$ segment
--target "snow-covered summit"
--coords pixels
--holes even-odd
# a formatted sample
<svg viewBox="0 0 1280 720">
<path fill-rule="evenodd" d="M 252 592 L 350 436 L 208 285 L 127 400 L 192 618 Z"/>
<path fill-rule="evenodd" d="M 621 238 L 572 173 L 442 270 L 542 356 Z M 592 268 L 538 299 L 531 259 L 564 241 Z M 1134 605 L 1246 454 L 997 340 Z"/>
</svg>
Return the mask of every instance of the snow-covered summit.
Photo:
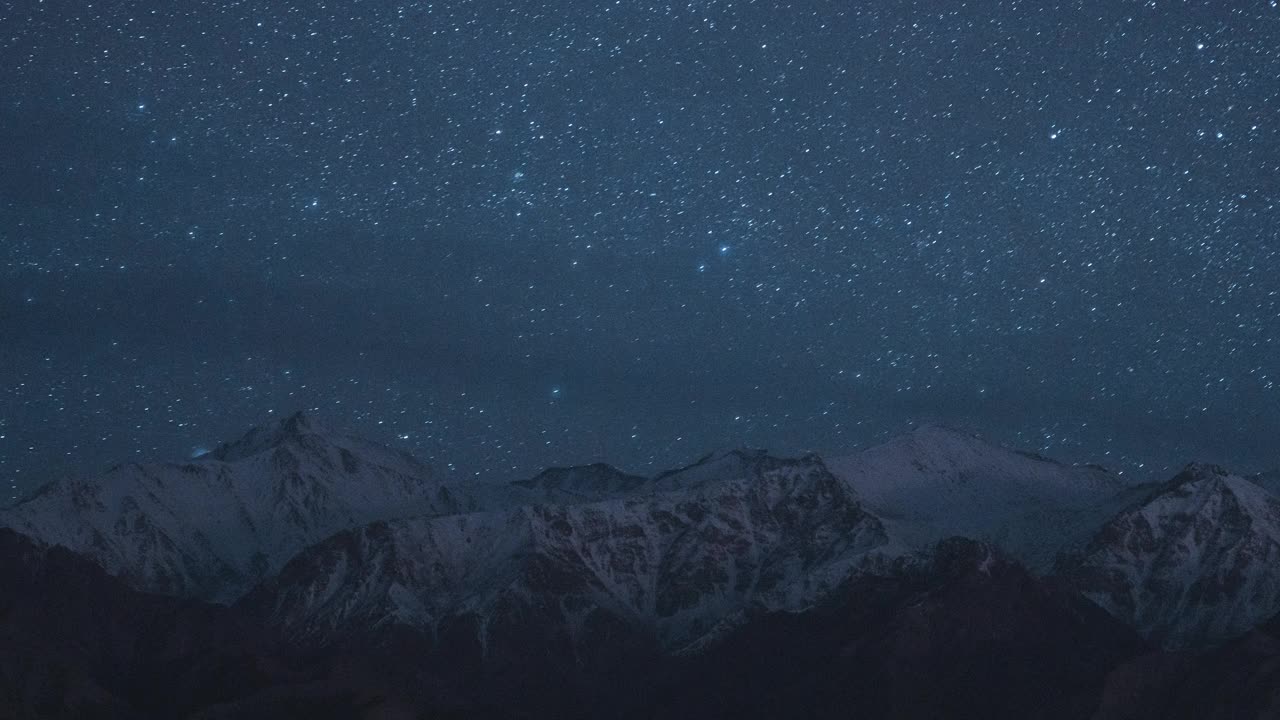
<svg viewBox="0 0 1280 720">
<path fill-rule="evenodd" d="M 1155 488 L 1143 501 L 1121 512 L 1102 527 L 1070 570 L 1076 584 L 1091 600 L 1132 625 L 1150 639 L 1170 647 L 1184 647 L 1222 640 L 1241 634 L 1280 611 L 1280 499 L 1262 486 L 1215 465 L 1192 464 L 1166 483 Z"/>
<path fill-rule="evenodd" d="M 337 453 L 339 459 L 349 456 L 359 458 L 418 477 L 431 476 L 430 469 L 407 453 L 339 431 L 317 417 L 301 410 L 277 420 L 252 428 L 237 440 L 219 444 L 214 450 L 195 459 L 232 463 L 282 449 L 295 454 L 316 456 Z"/>
<path fill-rule="evenodd" d="M 991 444 L 974 435 L 937 425 L 924 425 L 908 433 L 853 455 L 827 459 L 827 465 L 858 494 L 867 507 L 885 522 L 890 532 L 911 546 L 923 548 L 949 536 L 962 536 L 991 542 L 1037 571 L 1049 569 L 1060 550 L 1084 542 L 1093 530 L 1123 503 L 1127 483 L 1099 466 L 1073 466 Z"/>
<path fill-rule="evenodd" d="M 234 599 L 262 578 L 276 571 L 296 552 L 340 530 L 384 518 L 420 513 L 435 514 L 457 510 L 456 496 L 433 479 L 428 468 L 401 452 L 327 430 L 303 414 L 296 414 L 255 429 L 236 442 L 224 444 L 214 452 L 187 463 L 124 464 L 94 478 L 58 480 L 20 504 L 0 513 L 0 523 L 48 543 L 59 544 L 88 556 L 138 589 L 224 601 Z"/>
<path fill-rule="evenodd" d="M 669 649 L 696 647 L 755 610 L 803 610 L 855 574 L 898 572 L 919 563 L 943 538 L 968 537 L 1042 574 L 1057 566 L 1095 602 L 1156 639 L 1177 644 L 1227 637 L 1280 610 L 1280 501 L 1271 492 L 1276 476 L 1239 477 L 1215 466 L 1194 465 L 1163 485 L 1132 486 L 1098 466 L 1072 466 L 995 445 L 970 434 L 931 424 L 856 454 L 826 460 L 815 455 L 787 458 L 748 448 L 715 452 L 679 469 L 644 478 L 604 464 L 552 468 L 525 480 L 443 483 L 406 453 L 337 432 L 304 413 L 273 421 L 188 463 L 125 464 L 95 478 L 62 480 L 0 514 L 0 523 L 48 544 L 66 545 L 138 589 L 229 602 L 259 586 L 247 603 L 290 632 L 316 641 L 401 624 L 436 633 L 455 621 L 480 622 L 473 636 L 485 643 L 503 623 L 536 621 L 572 635 L 597 622 L 622 624 Z"/>
<path fill-rule="evenodd" d="M 253 427 L 238 440 L 222 443 L 205 457 L 226 462 L 234 462 L 289 443 L 304 442 L 307 436 L 318 436 L 322 438 L 336 437 L 337 433 L 304 411 L 298 411 L 275 421 Z"/>
</svg>

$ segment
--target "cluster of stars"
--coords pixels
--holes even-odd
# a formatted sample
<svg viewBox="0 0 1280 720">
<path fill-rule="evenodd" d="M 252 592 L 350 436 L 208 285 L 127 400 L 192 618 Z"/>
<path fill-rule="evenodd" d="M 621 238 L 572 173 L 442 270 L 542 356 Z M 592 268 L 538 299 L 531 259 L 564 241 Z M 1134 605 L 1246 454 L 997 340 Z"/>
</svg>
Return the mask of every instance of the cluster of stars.
<svg viewBox="0 0 1280 720">
<path fill-rule="evenodd" d="M 281 411 L 318 407 L 338 424 L 407 447 L 452 474 L 529 474 L 546 465 L 606 460 L 636 471 L 677 465 L 718 446 L 756 444 L 782 452 L 852 450 L 927 419 L 974 427 L 1005 443 L 1155 475 L 1194 457 L 1246 468 L 1280 465 L 1267 439 L 1280 433 L 1275 358 L 1280 356 L 1280 145 L 1280 16 L 1271 4 L 954 2 L 935 8 L 888 2 L 816 6 L 713 1 L 693 3 L 437 3 L 318 6 L 216 2 L 141 9 L 126 3 L 28 4 L 0 34 L 0 145 L 9 149 L 0 188 L 0 473 L 15 496 L 62 472 L 91 472 L 121 459 L 182 457 Z"/>
</svg>

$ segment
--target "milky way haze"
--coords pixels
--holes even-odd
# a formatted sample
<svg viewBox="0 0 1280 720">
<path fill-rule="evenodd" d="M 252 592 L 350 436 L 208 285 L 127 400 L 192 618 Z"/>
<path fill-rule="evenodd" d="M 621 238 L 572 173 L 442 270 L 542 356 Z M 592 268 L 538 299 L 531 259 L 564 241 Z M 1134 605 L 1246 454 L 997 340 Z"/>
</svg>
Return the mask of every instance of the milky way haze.
<svg viewBox="0 0 1280 720">
<path fill-rule="evenodd" d="M 679 464 L 719 446 L 764 445 L 778 452 L 848 450 L 926 419 L 973 427 L 1003 442 L 1152 475 L 1195 457 L 1246 469 L 1280 466 L 1280 119 L 1280 11 L 1275 2 L 687 2 L 348 2 L 322 7 L 281 2 L 112 2 L 6 3 L 0 10 L 0 473 L 12 496 L 63 472 L 92 472 L 115 460 L 183 456 L 271 416 L 301 408 L 412 450 L 444 472 L 516 475 L 547 465 L 606 459 L 634 471 Z"/>
</svg>

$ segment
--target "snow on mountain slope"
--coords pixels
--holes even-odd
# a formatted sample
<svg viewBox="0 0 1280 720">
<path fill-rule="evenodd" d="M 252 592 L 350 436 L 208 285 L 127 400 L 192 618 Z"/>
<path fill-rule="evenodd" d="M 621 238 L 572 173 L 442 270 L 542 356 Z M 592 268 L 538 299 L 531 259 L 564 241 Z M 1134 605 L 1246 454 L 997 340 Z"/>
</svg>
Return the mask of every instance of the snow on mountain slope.
<svg viewBox="0 0 1280 720">
<path fill-rule="evenodd" d="M 300 554 L 280 575 L 251 594 L 244 603 L 297 636 L 318 642 L 376 627 L 412 626 L 433 634 L 457 618 L 473 618 L 483 646 L 513 618 L 541 618 L 540 624 L 564 628 L 575 639 L 606 617 L 611 624 L 641 629 L 666 648 L 683 645 L 729 621 L 744 608 L 799 609 L 846 579 L 869 554 L 887 542 L 883 527 L 815 457 L 787 461 L 758 454 L 733 454 L 729 460 L 714 458 L 663 478 L 650 493 L 572 505 L 532 505 L 505 511 L 377 523 L 340 534 Z"/>
<path fill-rule="evenodd" d="M 477 481 L 461 481 L 450 486 L 458 497 L 466 499 L 466 512 L 508 510 L 528 505 L 570 505 L 636 497 L 647 497 L 656 493 L 695 489 L 705 484 L 722 481 L 727 477 L 751 472 L 753 464 L 769 458 L 767 451 L 756 449 L 733 449 L 710 453 L 688 466 L 662 472 L 652 478 L 630 474 L 604 463 L 576 466 L 550 468 L 531 478 L 507 482 Z"/>
<path fill-rule="evenodd" d="M 1057 554 L 1065 548 L 1086 542 L 1091 533 L 1129 500 L 1128 485 L 1118 477 L 1096 466 L 1072 466 L 994 446 L 970 435 L 934 425 L 928 425 L 854 455 L 826 460 L 830 469 L 856 492 L 869 511 L 881 518 L 890 533 L 912 547 L 923 548 L 953 535 L 991 542 L 1037 572 L 1049 571 Z"/>
<path fill-rule="evenodd" d="M 397 515 L 454 512 L 458 504 L 454 495 L 432 480 L 428 469 L 403 453 L 325 430 L 300 413 L 250 432 L 239 441 L 222 445 L 213 452 L 187 464 L 122 465 L 97 478 L 59 480 L 19 505 L 0 513 L 0 523 L 50 544 L 59 544 L 86 555 L 137 589 L 230 602 L 264 577 L 275 572 L 296 552 L 340 530 Z"/>
<path fill-rule="evenodd" d="M 1121 619 L 1126 620 L 1153 641 L 1174 648 L 1210 643 L 1242 634 L 1280 610 L 1280 499 L 1255 483 L 1214 466 L 1194 464 L 1155 491 L 1143 502 L 1118 514 L 1099 531 L 1069 574 L 1086 596 Z"/>
</svg>

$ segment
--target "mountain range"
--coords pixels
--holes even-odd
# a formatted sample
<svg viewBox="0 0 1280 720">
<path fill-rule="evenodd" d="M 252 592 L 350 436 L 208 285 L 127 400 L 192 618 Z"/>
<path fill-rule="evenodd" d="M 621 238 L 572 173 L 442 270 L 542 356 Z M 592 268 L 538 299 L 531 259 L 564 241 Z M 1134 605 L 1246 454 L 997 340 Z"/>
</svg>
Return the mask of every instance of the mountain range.
<svg viewBox="0 0 1280 720">
<path fill-rule="evenodd" d="M 971 434 L 929 424 L 853 455 L 786 458 L 747 448 L 714 453 L 687 466 L 646 477 L 601 464 L 552 469 L 518 482 L 445 481 L 404 453 L 332 429 L 303 413 L 262 426 L 188 463 L 124 464 L 97 477 L 59 480 L 0 514 L 0 633 L 0 717 L 545 717 L 679 717 L 732 714 L 755 717 L 898 717 L 1280 717 L 1280 474 L 1240 475 L 1195 463 L 1165 482 L 1135 483 L 1095 465 L 1074 466 L 991 444 Z"/>
<path fill-rule="evenodd" d="M 136 589 L 214 601 L 232 601 L 283 566 L 293 555 L 339 531 L 406 512 L 443 514 L 459 511 L 458 502 L 442 484 L 434 481 L 428 468 L 406 454 L 322 428 L 302 413 L 253 430 L 238 441 L 222 444 L 212 452 L 186 463 L 130 464 L 116 466 L 98 478 L 58 480 L 3 514 L 0 523 L 47 543 L 61 545 L 83 554 Z"/>
</svg>

